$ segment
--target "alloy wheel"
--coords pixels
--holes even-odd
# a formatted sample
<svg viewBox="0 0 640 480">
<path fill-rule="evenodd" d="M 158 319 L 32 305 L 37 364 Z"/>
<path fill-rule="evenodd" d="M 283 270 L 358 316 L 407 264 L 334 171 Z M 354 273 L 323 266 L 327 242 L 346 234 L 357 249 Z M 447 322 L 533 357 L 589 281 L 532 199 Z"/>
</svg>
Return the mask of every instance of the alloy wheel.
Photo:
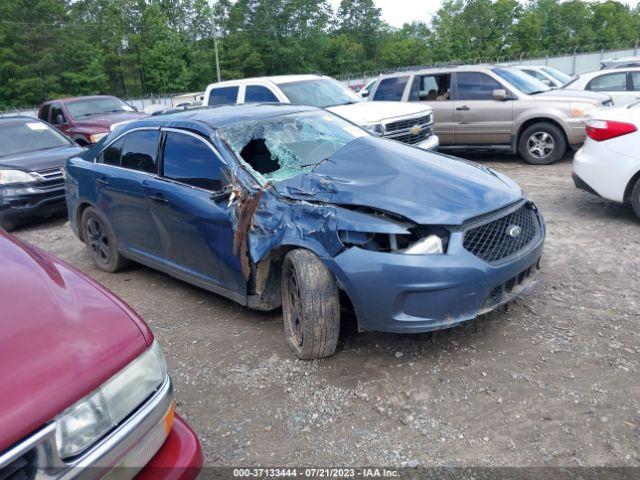
<svg viewBox="0 0 640 480">
<path fill-rule="evenodd" d="M 542 132 L 537 132 L 531 135 L 527 141 L 527 150 L 534 158 L 543 159 L 548 157 L 555 151 L 555 141 L 552 135 L 546 132 L 540 131 Z"/>
<path fill-rule="evenodd" d="M 109 264 L 111 257 L 111 250 L 108 236 L 105 228 L 101 220 L 91 215 L 86 222 L 87 244 L 92 255 L 95 259 L 104 264 Z"/>
</svg>

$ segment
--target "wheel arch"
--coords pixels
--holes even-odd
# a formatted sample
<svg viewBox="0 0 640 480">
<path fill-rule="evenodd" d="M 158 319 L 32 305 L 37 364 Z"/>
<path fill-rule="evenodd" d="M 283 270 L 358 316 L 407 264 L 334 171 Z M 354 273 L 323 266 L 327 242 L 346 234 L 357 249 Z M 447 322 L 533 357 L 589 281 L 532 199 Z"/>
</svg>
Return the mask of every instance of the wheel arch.
<svg viewBox="0 0 640 480">
<path fill-rule="evenodd" d="M 634 174 L 629 181 L 625 189 L 623 197 L 623 201 L 628 203 L 631 199 L 631 195 L 634 188 L 637 182 L 640 181 L 640 170 Z"/>
<path fill-rule="evenodd" d="M 83 214 L 88 207 L 97 208 L 92 203 L 86 200 L 82 200 L 76 208 L 75 213 L 75 219 L 78 231 L 78 236 L 81 241 L 86 242 L 83 235 L 83 231 L 81 223 Z"/>
</svg>

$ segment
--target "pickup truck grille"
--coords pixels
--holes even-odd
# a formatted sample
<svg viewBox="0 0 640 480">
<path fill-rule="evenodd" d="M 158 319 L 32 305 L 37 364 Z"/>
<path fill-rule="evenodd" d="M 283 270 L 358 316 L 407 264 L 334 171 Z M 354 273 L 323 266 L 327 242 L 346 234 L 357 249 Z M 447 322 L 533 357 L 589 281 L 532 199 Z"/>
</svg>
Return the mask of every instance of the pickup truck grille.
<svg viewBox="0 0 640 480">
<path fill-rule="evenodd" d="M 421 114 L 413 117 L 390 121 L 384 125 L 384 137 L 390 139 L 413 145 L 424 141 L 432 135 L 433 115 L 430 113 L 425 115 Z"/>
<path fill-rule="evenodd" d="M 531 203 L 527 203 L 516 210 L 495 220 L 490 221 L 480 226 L 466 231 L 464 235 L 463 245 L 465 249 L 488 263 L 496 263 L 519 252 L 540 235 L 540 222 L 537 212 Z"/>
<path fill-rule="evenodd" d="M 59 168 L 46 169 L 40 170 L 32 174 L 37 177 L 39 181 L 37 187 L 46 188 L 63 185 L 65 181 L 65 172 L 63 167 L 57 167 Z"/>
</svg>

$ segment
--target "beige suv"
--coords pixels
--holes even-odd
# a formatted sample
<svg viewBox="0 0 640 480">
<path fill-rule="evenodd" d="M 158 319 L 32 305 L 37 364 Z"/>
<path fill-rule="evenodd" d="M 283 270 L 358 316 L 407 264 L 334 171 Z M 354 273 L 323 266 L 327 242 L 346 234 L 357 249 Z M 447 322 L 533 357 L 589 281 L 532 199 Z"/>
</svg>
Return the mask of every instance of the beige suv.
<svg viewBox="0 0 640 480">
<path fill-rule="evenodd" d="M 562 158 L 568 146 L 576 146 L 584 142 L 586 116 L 595 108 L 613 105 L 608 95 L 552 89 L 516 68 L 496 66 L 449 66 L 397 72 L 380 76 L 370 95 L 370 101 L 426 102 L 434 110 L 434 129 L 443 147 L 507 147 L 514 153 L 518 152 L 528 164 L 550 164 Z"/>
</svg>

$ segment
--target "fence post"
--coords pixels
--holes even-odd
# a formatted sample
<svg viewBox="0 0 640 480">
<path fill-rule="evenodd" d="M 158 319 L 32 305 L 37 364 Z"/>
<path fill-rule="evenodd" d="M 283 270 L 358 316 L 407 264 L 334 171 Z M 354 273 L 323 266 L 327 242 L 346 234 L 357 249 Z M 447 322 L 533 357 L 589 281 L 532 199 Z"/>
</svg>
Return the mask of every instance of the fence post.
<svg viewBox="0 0 640 480">
<path fill-rule="evenodd" d="M 638 54 L 638 49 L 639 39 L 636 39 L 634 51 L 634 56 L 637 56 Z"/>
<path fill-rule="evenodd" d="M 572 70 L 571 75 L 575 75 L 576 73 L 576 67 L 577 53 L 578 47 L 577 45 L 574 49 L 573 53 Z"/>
</svg>

